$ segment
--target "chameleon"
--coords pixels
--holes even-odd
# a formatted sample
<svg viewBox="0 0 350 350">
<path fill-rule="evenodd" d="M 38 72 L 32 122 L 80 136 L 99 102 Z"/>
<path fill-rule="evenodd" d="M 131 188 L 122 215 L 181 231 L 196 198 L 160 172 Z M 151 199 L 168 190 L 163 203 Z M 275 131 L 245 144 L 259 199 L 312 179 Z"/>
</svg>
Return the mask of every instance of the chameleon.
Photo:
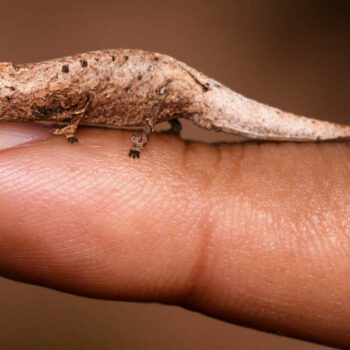
<svg viewBox="0 0 350 350">
<path fill-rule="evenodd" d="M 220 131 L 260 140 L 287 141 L 314 141 L 350 138 L 350 126 L 327 122 L 292 114 L 245 97 L 184 63 L 166 55 L 142 50 L 120 49 L 110 49 L 84 53 L 36 63 L 16 64 L 9 62 L 0 62 L 0 121 L 46 121 L 65 124 L 50 131 L 55 135 L 63 135 L 71 143 L 77 142 L 76 132 L 79 124 L 125 128 L 134 127 L 142 127 L 142 134 L 131 136 L 132 147 L 129 152 L 130 157 L 139 159 L 141 151 L 147 144 L 156 124 L 165 121 L 171 122 L 169 131 L 179 135 L 181 128 L 179 118 L 189 119 L 196 125 L 206 129 Z"/>
</svg>

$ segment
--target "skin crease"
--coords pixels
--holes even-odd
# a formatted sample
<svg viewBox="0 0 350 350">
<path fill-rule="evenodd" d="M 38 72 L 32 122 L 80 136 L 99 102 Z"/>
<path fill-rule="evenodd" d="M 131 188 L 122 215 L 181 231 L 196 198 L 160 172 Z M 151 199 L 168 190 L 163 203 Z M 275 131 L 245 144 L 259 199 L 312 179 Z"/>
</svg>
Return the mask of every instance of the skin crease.
<svg viewBox="0 0 350 350">
<path fill-rule="evenodd" d="M 171 135 L 155 134 L 138 162 L 127 157 L 131 133 L 124 131 L 81 128 L 78 133 L 80 143 L 72 145 L 54 136 L 0 152 L 0 275 L 90 297 L 124 300 L 155 301 L 181 305 L 232 322 L 286 335 L 344 348 L 350 348 L 350 247 L 349 243 L 350 177 L 350 146 L 345 143 L 252 143 L 216 146 L 197 143 L 186 143 Z"/>
</svg>

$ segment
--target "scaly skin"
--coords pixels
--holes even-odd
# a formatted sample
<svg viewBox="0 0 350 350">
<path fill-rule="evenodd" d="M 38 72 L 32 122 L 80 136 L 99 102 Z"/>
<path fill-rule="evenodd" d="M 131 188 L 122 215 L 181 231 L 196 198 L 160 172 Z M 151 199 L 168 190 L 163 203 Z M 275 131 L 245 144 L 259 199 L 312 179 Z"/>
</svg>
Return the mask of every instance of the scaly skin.
<svg viewBox="0 0 350 350">
<path fill-rule="evenodd" d="M 63 134 L 72 142 L 78 141 L 74 135 L 80 122 L 98 126 L 128 127 L 143 126 L 143 136 L 134 136 L 130 156 L 138 157 L 142 148 L 146 145 L 155 124 L 166 120 L 170 121 L 180 117 L 190 119 L 197 125 L 207 129 L 213 129 L 257 139 L 274 140 L 308 141 L 338 139 L 350 136 L 350 127 L 294 115 L 246 98 L 183 63 L 165 55 L 138 50 L 117 49 L 89 52 L 68 57 L 30 64 L 15 65 L 11 63 L 0 63 L 0 120 L 13 121 L 48 121 L 69 123 L 66 127 L 53 130 L 54 134 Z"/>
</svg>

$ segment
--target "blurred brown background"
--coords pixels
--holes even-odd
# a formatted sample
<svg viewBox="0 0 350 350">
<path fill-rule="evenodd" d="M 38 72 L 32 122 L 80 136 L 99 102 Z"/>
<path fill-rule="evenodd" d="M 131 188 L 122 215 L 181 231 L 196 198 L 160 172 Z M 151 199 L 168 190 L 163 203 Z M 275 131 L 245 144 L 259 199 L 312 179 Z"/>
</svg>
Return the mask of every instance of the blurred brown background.
<svg viewBox="0 0 350 350">
<path fill-rule="evenodd" d="M 180 0 L 176 1 L 156 0 L 144 1 L 80 0 L 76 1 L 24 0 L 0 0 L 0 61 L 12 61 L 18 63 L 47 59 L 95 49 L 124 47 L 146 49 L 168 54 L 184 61 L 247 96 L 283 109 L 316 118 L 350 123 L 350 5 L 349 1 L 295 0 L 236 0 Z M 324 347 L 238 327 L 175 307 L 92 300 L 0 279 L 0 349 L 253 349 L 320 349 Z M 184 133 L 186 137 L 207 139 L 208 135 L 188 126 Z"/>
</svg>

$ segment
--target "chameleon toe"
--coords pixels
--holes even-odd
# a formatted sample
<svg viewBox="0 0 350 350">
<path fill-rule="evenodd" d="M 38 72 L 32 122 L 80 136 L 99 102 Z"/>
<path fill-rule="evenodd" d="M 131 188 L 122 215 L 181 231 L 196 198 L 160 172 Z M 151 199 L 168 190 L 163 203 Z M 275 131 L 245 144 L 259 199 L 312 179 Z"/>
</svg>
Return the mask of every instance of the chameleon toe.
<svg viewBox="0 0 350 350">
<path fill-rule="evenodd" d="M 73 143 L 77 143 L 78 142 L 78 138 L 77 138 L 73 136 L 72 137 L 68 137 L 67 140 L 68 142 Z"/>
<path fill-rule="evenodd" d="M 132 157 L 133 159 L 138 158 L 140 158 L 140 151 L 132 149 L 130 149 L 129 153 L 129 157 Z"/>
</svg>

